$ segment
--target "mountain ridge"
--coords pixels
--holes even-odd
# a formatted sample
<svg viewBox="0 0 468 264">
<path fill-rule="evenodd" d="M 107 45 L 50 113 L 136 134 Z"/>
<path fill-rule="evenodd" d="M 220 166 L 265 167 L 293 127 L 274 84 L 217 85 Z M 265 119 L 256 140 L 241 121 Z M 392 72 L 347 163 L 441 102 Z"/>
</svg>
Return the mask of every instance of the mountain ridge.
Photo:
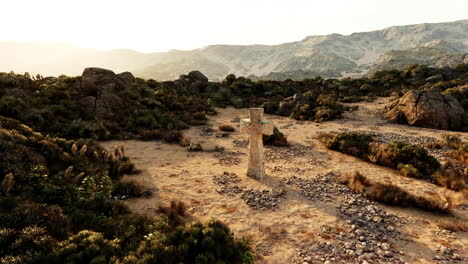
<svg viewBox="0 0 468 264">
<path fill-rule="evenodd" d="M 67 44 L 39 44 L 23 42 L 17 42 L 13 45 L 0 41 L 0 71 L 25 71 L 47 75 L 56 75 L 64 73 L 70 75 L 79 75 L 83 68 L 91 66 L 108 68 L 118 72 L 128 70 L 143 78 L 151 78 L 159 81 L 174 79 L 180 75 L 192 70 L 200 70 L 212 80 L 219 80 L 231 73 L 242 76 L 249 76 L 257 78 L 274 78 L 275 73 L 294 79 L 310 78 L 311 73 L 321 75 L 326 78 L 333 78 L 365 75 L 375 70 L 393 67 L 400 69 L 406 67 L 408 63 L 431 63 L 438 66 L 452 66 L 453 63 L 468 60 L 464 55 L 468 53 L 468 19 L 450 22 L 438 23 L 428 23 L 388 27 L 383 29 L 366 32 L 358 32 L 347 35 L 336 34 L 309 36 L 297 41 L 273 45 L 256 44 L 252 45 L 232 45 L 226 44 L 210 45 L 192 50 L 171 50 L 166 52 L 144 53 L 128 49 L 104 51 L 87 48 L 80 48 Z M 452 49 L 443 49 L 425 48 L 424 45 L 439 41 Z M 403 58 L 412 58 L 413 62 L 401 58 L 401 54 L 410 55 Z M 391 51 L 402 51 L 397 54 Z"/>
</svg>

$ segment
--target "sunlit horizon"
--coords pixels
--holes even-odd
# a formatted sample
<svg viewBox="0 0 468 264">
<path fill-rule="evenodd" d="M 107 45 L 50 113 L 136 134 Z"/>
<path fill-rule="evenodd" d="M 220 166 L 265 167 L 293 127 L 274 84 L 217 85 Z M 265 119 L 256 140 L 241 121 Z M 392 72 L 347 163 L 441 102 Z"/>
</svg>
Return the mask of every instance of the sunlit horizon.
<svg viewBox="0 0 468 264">
<path fill-rule="evenodd" d="M 439 1 L 380 1 L 370 0 L 348 1 L 343 0 L 325 1 L 308 1 L 304 0 L 286 1 L 250 1 L 242 0 L 234 2 L 210 0 L 198 1 L 179 0 L 167 2 L 155 1 L 89 1 L 62 1 L 54 0 L 38 1 L 26 0 L 24 1 L 9 1 L 2 4 L 3 10 L 8 10 L 0 18 L 0 22 L 5 26 L 0 37 L 0 41 L 43 42 L 54 42 L 65 43 L 80 47 L 104 50 L 129 49 L 144 52 L 161 52 L 174 49 L 181 50 L 190 50 L 216 44 L 237 45 L 247 45 L 256 44 L 271 45 L 297 41 L 312 35 L 324 35 L 334 33 L 346 35 L 356 32 L 363 32 L 382 29 L 387 27 L 412 24 L 448 22 L 467 19 L 468 1 L 460 0 L 447 0 L 442 6 Z"/>
</svg>

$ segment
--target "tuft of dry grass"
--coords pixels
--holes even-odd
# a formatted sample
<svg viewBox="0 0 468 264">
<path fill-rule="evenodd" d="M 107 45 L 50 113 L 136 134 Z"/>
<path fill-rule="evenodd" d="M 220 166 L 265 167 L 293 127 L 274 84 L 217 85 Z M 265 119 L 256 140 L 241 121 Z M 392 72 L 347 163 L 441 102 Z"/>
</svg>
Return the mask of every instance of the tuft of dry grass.
<svg viewBox="0 0 468 264">
<path fill-rule="evenodd" d="M 463 168 L 456 167 L 449 163 L 443 170 L 441 169 L 435 172 L 432 176 L 434 183 L 440 186 L 443 186 L 449 189 L 456 191 L 461 191 L 465 190 L 468 180 L 468 176 L 463 170 Z"/>
<path fill-rule="evenodd" d="M 437 221 L 437 225 L 441 228 L 454 232 L 460 231 L 463 232 L 468 232 L 468 221 L 464 219 L 454 218 L 450 218 L 446 219 L 442 219 Z"/>
<path fill-rule="evenodd" d="M 398 206 L 419 208 L 424 210 L 443 213 L 449 213 L 450 211 L 451 204 L 449 199 L 444 197 L 425 197 L 412 194 L 398 186 L 391 183 L 380 183 L 371 181 L 359 172 L 355 172 L 344 177 L 341 181 L 353 190 L 364 195 L 371 200 L 381 202 L 385 204 Z"/>
<path fill-rule="evenodd" d="M 447 133 L 443 133 L 441 136 L 441 143 L 452 149 L 458 149 L 462 143 L 462 141 L 459 135 L 455 135 Z"/>
<path fill-rule="evenodd" d="M 127 195 L 131 197 L 149 197 L 153 195 L 152 191 L 146 188 L 143 183 L 134 179 L 130 179 L 129 177 L 125 176 L 124 176 L 115 184 L 113 194 L 116 195 Z"/>
<path fill-rule="evenodd" d="M 171 200 L 170 205 L 165 207 L 160 205 L 156 212 L 166 215 L 168 219 L 168 224 L 170 228 L 174 228 L 186 222 L 186 218 L 187 216 L 186 212 L 187 206 L 182 201 L 176 200 Z"/>
</svg>

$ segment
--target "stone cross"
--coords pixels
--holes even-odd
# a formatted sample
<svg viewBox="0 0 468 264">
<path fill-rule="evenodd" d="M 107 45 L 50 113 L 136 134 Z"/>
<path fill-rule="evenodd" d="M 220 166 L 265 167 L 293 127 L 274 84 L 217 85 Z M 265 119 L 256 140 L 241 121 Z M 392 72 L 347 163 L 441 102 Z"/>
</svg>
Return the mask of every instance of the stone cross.
<svg viewBox="0 0 468 264">
<path fill-rule="evenodd" d="M 260 179 L 264 178 L 265 174 L 263 155 L 263 143 L 262 134 L 270 135 L 273 134 L 273 128 L 272 124 L 262 120 L 263 116 L 264 108 L 249 108 L 250 119 L 241 119 L 241 132 L 250 133 L 249 150 L 249 157 L 247 175 L 253 178 Z"/>
</svg>

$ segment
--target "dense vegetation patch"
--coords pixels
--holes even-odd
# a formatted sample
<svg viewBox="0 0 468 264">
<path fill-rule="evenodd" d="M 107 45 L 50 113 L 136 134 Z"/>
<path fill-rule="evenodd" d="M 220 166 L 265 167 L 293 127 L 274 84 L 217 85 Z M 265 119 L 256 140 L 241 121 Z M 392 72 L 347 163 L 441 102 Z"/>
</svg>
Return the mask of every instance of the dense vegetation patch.
<svg viewBox="0 0 468 264">
<path fill-rule="evenodd" d="M 401 71 L 395 70 L 379 71 L 366 78 L 325 79 L 318 77 L 295 81 L 288 79 L 281 81 L 254 80 L 229 74 L 221 83 L 210 82 L 200 73 L 192 75 L 182 75 L 179 80 L 162 82 L 135 78 L 129 73 L 115 74 L 108 70 L 93 68 L 86 68 L 82 76 L 74 77 L 61 76 L 44 78 L 40 76 L 32 77 L 28 74 L 0 73 L 0 115 L 17 119 L 35 130 L 46 134 L 68 138 L 85 138 L 104 139 L 127 138 L 161 138 L 165 131 L 179 130 L 191 125 L 203 124 L 206 120 L 206 114 L 214 114 L 212 106 L 257 107 L 264 107 L 266 113 L 288 116 L 300 120 L 310 120 L 320 122 L 339 118 L 343 112 L 351 109 L 343 104 L 373 99 L 379 96 L 401 95 L 412 89 L 433 90 L 452 95 L 464 106 L 465 114 L 461 121 L 463 127 L 468 127 L 468 99 L 467 91 L 459 88 L 468 83 L 468 65 L 462 64 L 453 68 L 433 68 L 414 64 Z"/>
<path fill-rule="evenodd" d="M 120 138 L 147 138 L 150 133 L 152 137 L 166 139 L 165 132 L 186 128 L 190 125 L 203 124 L 206 120 L 205 113 L 213 111 L 207 100 L 181 93 L 163 86 L 153 80 L 147 81 L 134 77 L 129 73 L 115 75 L 112 71 L 101 69 L 87 68 L 82 76 L 76 77 L 61 76 L 56 78 L 52 77 L 32 79 L 30 77 L 11 73 L 0 73 L 0 115 L 17 119 L 35 130 L 47 134 L 67 138 L 113 139 Z"/>
<path fill-rule="evenodd" d="M 131 213 L 124 203 L 111 197 L 115 195 L 138 196 L 152 195 L 129 176 L 121 176 L 135 172 L 134 166 L 126 156 L 124 148 L 116 147 L 114 151 L 108 152 L 90 140 L 75 141 L 47 137 L 12 119 L 0 117 L 0 180 L 2 184 L 0 194 L 0 263 L 154 263 L 216 263 L 220 261 L 224 263 L 248 263 L 254 261 L 247 241 L 235 238 L 225 225 L 217 221 L 205 223 L 187 223 L 180 214 L 184 210 L 169 210 L 162 212 L 157 220 Z"/>
</svg>

